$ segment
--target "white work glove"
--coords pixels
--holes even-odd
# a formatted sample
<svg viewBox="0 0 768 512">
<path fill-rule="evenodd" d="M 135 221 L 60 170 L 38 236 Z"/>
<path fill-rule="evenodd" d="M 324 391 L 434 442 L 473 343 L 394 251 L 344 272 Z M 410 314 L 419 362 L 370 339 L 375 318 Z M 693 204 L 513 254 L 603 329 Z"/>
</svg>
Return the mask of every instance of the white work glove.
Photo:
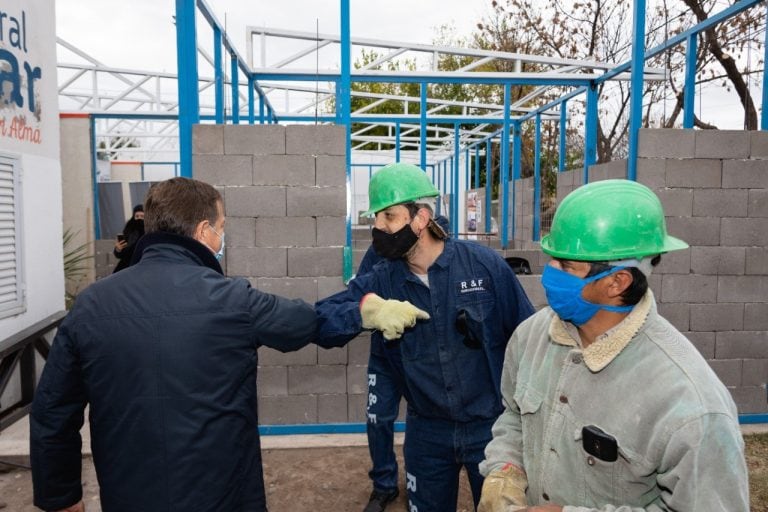
<svg viewBox="0 0 768 512">
<path fill-rule="evenodd" d="M 512 464 L 507 464 L 502 468 L 492 472 L 485 478 L 482 489 L 481 498 L 476 512 L 509 512 L 526 510 L 527 500 L 525 493 L 527 486 L 527 477 L 521 469 Z"/>
<path fill-rule="evenodd" d="M 386 300 L 373 293 L 369 293 L 363 297 L 360 303 L 360 310 L 362 321 L 362 326 L 367 329 L 375 329 L 381 331 L 386 341 L 400 338 L 405 329 L 415 325 L 417 320 L 428 320 L 430 317 L 428 313 L 414 306 L 410 302 L 390 299 Z"/>
</svg>

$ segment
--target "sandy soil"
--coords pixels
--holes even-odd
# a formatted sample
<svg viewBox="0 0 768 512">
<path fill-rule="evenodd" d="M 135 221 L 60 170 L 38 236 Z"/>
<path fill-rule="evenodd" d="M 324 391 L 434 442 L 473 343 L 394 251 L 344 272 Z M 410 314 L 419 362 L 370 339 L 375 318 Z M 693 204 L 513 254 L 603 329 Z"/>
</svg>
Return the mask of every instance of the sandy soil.
<svg viewBox="0 0 768 512">
<path fill-rule="evenodd" d="M 371 489 L 367 473 L 370 463 L 366 446 L 343 448 L 273 449 L 263 450 L 265 481 L 270 512 L 314 512 L 318 511 L 349 512 L 361 512 L 367 502 Z M 12 469 L 0 464 L 0 490 L 0 511 L 31 512 L 39 510 L 32 505 L 32 487 L 30 471 L 23 469 Z M 101 512 L 95 473 L 91 459 L 86 457 L 83 462 L 84 495 L 87 512 Z M 462 475 L 458 512 L 469 512 L 474 510 L 465 475 Z M 401 470 L 400 497 L 386 510 L 394 512 L 406 511 L 405 486 Z M 402 454 L 399 446 L 399 458 L 402 469 Z"/>
</svg>

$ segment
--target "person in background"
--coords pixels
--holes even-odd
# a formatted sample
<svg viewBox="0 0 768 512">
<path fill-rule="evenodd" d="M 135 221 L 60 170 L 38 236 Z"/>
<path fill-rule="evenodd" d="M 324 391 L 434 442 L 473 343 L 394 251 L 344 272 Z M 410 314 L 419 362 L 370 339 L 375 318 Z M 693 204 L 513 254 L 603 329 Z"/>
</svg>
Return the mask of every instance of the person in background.
<svg viewBox="0 0 768 512">
<path fill-rule="evenodd" d="M 366 429 L 372 466 L 369 474 L 373 487 L 369 500 L 363 512 L 383 512 L 389 504 L 399 496 L 398 482 L 398 466 L 394 446 L 394 425 L 399 413 L 400 402 L 404 395 L 405 385 L 403 371 L 395 350 L 387 350 L 384 338 L 380 331 L 372 331 L 367 375 L 368 379 L 368 398 L 366 412 Z M 385 259 L 370 246 L 366 252 L 359 266 L 357 275 L 365 274 L 371 271 L 374 265 Z M 434 221 L 448 234 L 449 224 L 447 217 L 439 216 Z"/>
<path fill-rule="evenodd" d="M 406 484 L 411 512 L 449 512 L 456 509 L 459 471 L 466 467 L 475 503 L 479 501 L 482 479 L 478 467 L 485 446 L 491 437 L 490 426 L 503 409 L 499 387 L 504 350 L 508 339 L 518 324 L 533 313 L 532 307 L 511 269 L 495 251 L 472 242 L 451 239 L 433 218 L 434 199 L 439 193 L 424 172 L 416 166 L 400 163 L 386 166 L 374 174 L 369 185 L 370 212 L 376 215 L 372 237 L 374 250 L 386 260 L 374 266 L 373 270 L 350 281 L 347 289 L 317 303 L 318 323 L 317 344 L 324 347 L 343 346 L 365 328 L 380 331 L 386 341 L 385 348 L 402 367 L 405 397 L 407 401 L 405 456 Z"/>
<path fill-rule="evenodd" d="M 504 512 L 520 510 L 535 512 L 639 511 L 714 512 L 746 512 L 749 508 L 747 473 L 736 408 L 729 392 L 690 341 L 658 313 L 647 279 L 662 253 L 688 248 L 688 244 L 667 234 L 663 209 L 657 196 L 645 186 L 628 180 L 607 180 L 585 185 L 568 194 L 556 211 L 550 233 L 541 240 L 542 251 L 553 258 L 543 271 L 542 282 L 549 305 L 521 324 L 507 346 L 501 385 L 505 410 L 493 427 L 493 439 L 488 445 L 480 469 L 486 477 L 478 512 Z"/>
<path fill-rule="evenodd" d="M 174 178 L 151 186 L 145 201 L 147 232 L 136 248 L 136 262 L 127 269 L 95 283 L 80 293 L 74 306 L 58 330 L 35 394 L 29 421 L 34 504 L 47 511 L 82 511 L 80 427 L 84 424 L 84 409 L 88 404 L 93 459 L 99 483 L 102 509 L 112 512 L 174 512 L 267 511 L 258 428 L 256 376 L 259 346 L 264 345 L 287 353 L 309 344 L 316 329 L 316 317 L 311 305 L 254 290 L 246 279 L 224 277 L 219 261 L 224 252 L 225 226 L 224 206 L 220 193 L 207 183 L 185 178 Z"/>
<path fill-rule="evenodd" d="M 130 265 L 136 245 L 145 232 L 144 219 L 144 210 L 142 204 L 134 206 L 132 216 L 127 222 L 122 233 L 118 235 L 113 251 L 114 256 L 119 260 L 113 272 L 114 273 L 118 272 L 126 268 Z"/>
</svg>

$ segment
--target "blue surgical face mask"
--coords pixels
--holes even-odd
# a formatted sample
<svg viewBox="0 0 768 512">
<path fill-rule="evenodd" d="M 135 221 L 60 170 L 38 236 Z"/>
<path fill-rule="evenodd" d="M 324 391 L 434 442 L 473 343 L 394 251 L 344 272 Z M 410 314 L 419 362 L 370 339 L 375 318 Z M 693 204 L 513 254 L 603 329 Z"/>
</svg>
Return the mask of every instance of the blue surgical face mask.
<svg viewBox="0 0 768 512">
<path fill-rule="evenodd" d="M 582 298 L 582 291 L 586 285 L 618 271 L 626 267 L 614 267 L 596 275 L 583 279 L 548 264 L 544 269 L 542 276 L 542 282 L 549 305 L 558 315 L 562 320 L 570 322 L 578 326 L 585 324 L 601 309 L 616 312 L 630 312 L 634 306 L 616 306 L 592 303 Z"/>
<path fill-rule="evenodd" d="M 219 251 L 214 254 L 218 262 L 222 260 L 224 255 L 225 241 L 225 233 L 220 234 L 211 226 L 209 226 L 214 233 L 221 238 L 221 245 Z"/>
</svg>

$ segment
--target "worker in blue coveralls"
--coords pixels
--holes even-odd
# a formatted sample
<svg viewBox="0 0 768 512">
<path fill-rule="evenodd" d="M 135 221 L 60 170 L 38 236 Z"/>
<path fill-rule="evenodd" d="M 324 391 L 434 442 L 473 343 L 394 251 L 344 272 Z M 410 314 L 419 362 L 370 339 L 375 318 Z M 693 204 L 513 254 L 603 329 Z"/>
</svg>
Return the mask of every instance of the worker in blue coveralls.
<svg viewBox="0 0 768 512">
<path fill-rule="evenodd" d="M 383 512 L 389 504 L 398 497 L 398 466 L 394 448 L 394 424 L 399 412 L 399 405 L 404 393 L 404 382 L 402 366 L 397 357 L 399 350 L 385 350 L 385 341 L 380 331 L 374 331 L 371 335 L 371 341 L 368 365 L 368 396 L 366 412 L 366 427 L 369 451 L 373 468 L 368 472 L 373 485 L 369 501 L 362 512 Z M 362 275 L 371 271 L 376 264 L 384 259 L 370 246 L 364 256 L 358 269 L 357 275 Z M 447 232 L 449 228 L 448 218 L 439 215 L 434 221 Z"/>
<path fill-rule="evenodd" d="M 396 358 L 403 371 L 404 391 L 407 402 L 405 455 L 406 479 L 410 512 L 449 512 L 456 509 L 459 471 L 466 468 L 475 504 L 479 501 L 483 480 L 478 467 L 491 436 L 491 426 L 503 409 L 500 394 L 500 378 L 506 344 L 517 325 L 533 313 L 533 308 L 511 269 L 501 257 L 492 250 L 475 243 L 451 239 L 433 218 L 433 201 L 439 193 L 424 172 L 416 166 L 399 163 L 385 166 L 372 177 L 369 187 L 370 212 L 376 215 L 372 238 L 373 247 L 386 261 L 374 266 L 373 270 L 352 280 L 347 289 L 317 303 L 318 324 L 317 343 L 325 347 L 343 346 L 365 328 L 380 331 L 386 341 L 384 349 L 396 351 Z"/>
</svg>

